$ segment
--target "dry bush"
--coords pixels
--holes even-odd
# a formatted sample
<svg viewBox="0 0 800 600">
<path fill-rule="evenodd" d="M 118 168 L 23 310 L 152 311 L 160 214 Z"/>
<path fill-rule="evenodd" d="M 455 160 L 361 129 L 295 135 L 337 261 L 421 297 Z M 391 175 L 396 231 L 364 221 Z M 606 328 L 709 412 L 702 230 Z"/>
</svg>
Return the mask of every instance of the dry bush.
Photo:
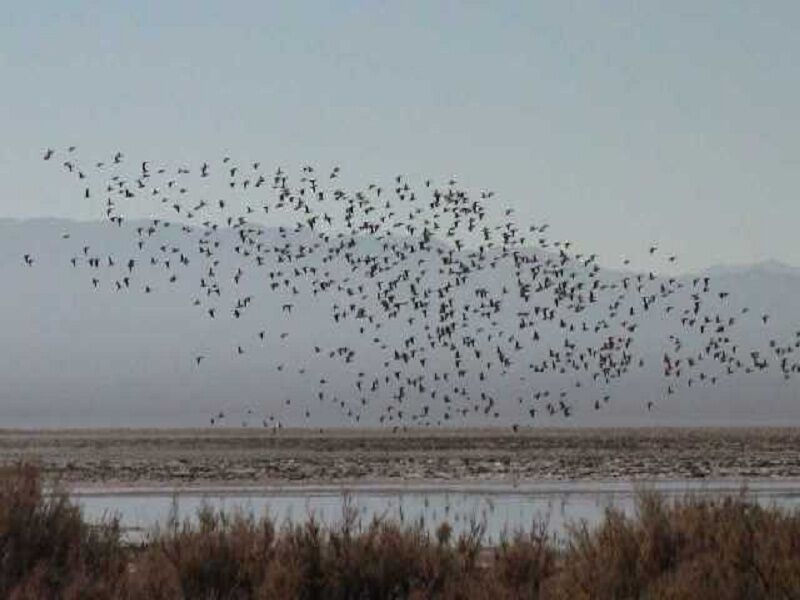
<svg viewBox="0 0 800 600">
<path fill-rule="evenodd" d="M 548 533 L 545 522 L 533 523 L 530 532 L 517 531 L 510 539 L 502 539 L 495 551 L 492 571 L 498 587 L 511 594 L 516 598 L 535 599 L 541 597 L 545 583 L 556 573 L 558 556 L 556 539 Z"/>
<path fill-rule="evenodd" d="M 614 510 L 607 511 L 604 521 L 593 531 L 582 523 L 571 530 L 568 547 L 561 557 L 559 573 L 550 589 L 554 596 L 578 598 L 690 598 L 703 597 L 726 598 L 800 598 L 800 513 L 760 507 L 746 499 L 745 495 L 715 499 L 689 496 L 669 504 L 658 494 L 642 492 L 637 497 L 637 516 L 629 518 Z"/>
<path fill-rule="evenodd" d="M 477 527 L 451 544 L 450 540 L 434 540 L 420 527 L 407 527 L 376 519 L 363 529 L 346 519 L 338 527 L 324 528 L 312 515 L 301 525 L 287 524 L 280 528 L 268 516 L 258 520 L 239 514 L 230 517 L 206 509 L 199 514 L 199 523 L 173 524 L 155 534 L 135 560 L 129 590 L 130 595 L 154 598 L 342 598 L 471 597 L 466 582 L 470 578 L 479 583 L 477 559 L 483 529 Z"/>
<path fill-rule="evenodd" d="M 272 518 L 202 509 L 195 520 L 180 522 L 174 516 L 165 527 L 154 530 L 140 547 L 123 545 L 118 523 L 112 520 L 96 525 L 86 524 L 79 509 L 62 493 L 44 494 L 36 467 L 19 465 L 0 470 L 0 598 L 13 598 L 242 599 L 295 598 L 315 599 L 442 598 L 485 599 L 614 598 L 800 598 L 800 513 L 756 506 L 743 495 L 721 498 L 688 497 L 670 502 L 655 493 L 640 492 L 634 517 L 610 509 L 595 529 L 581 523 L 572 526 L 563 540 L 553 538 L 542 523 L 502 539 L 495 548 L 483 548 L 484 524 L 473 522 L 469 532 L 456 538 L 446 523 L 430 535 L 422 523 L 409 526 L 377 518 L 363 526 L 357 523 L 354 510 L 347 508 L 339 525 L 326 527 L 311 515 L 303 523 L 278 526 Z"/>
<path fill-rule="evenodd" d="M 37 467 L 29 464 L 21 464 L 0 469 L 0 598 L 38 598 L 59 597 L 106 598 L 116 593 L 127 563 L 120 541 L 120 530 L 116 520 L 107 521 L 97 526 L 91 526 L 84 521 L 79 508 L 71 502 L 62 491 L 44 494 Z"/>
</svg>

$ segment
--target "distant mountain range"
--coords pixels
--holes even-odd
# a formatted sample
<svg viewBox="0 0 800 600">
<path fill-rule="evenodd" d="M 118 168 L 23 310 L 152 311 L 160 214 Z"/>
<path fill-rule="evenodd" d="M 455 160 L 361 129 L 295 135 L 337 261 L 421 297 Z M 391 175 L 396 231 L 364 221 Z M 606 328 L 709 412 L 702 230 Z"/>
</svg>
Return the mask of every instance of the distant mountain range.
<svg viewBox="0 0 800 600">
<path fill-rule="evenodd" d="M 84 264 L 83 246 L 90 247 L 86 255 L 124 257 L 136 253 L 133 222 L 120 230 L 106 223 L 46 219 L 20 220 L 0 219 L 0 427 L 119 426 L 203 426 L 219 409 L 227 412 L 227 425 L 259 424 L 263 415 L 279 416 L 285 425 L 350 425 L 335 406 L 317 405 L 312 378 L 327 378 L 342 397 L 350 401 L 353 370 L 378 369 L 379 358 L 354 328 L 332 325 L 329 305 L 312 297 L 295 298 L 291 315 L 280 309 L 285 299 L 261 291 L 266 281 L 245 270 L 241 291 L 254 295 L 253 305 L 245 317 L 209 319 L 191 302 L 198 296 L 199 260 L 179 272 L 177 281 L 169 282 L 169 271 L 161 264 L 139 266 L 133 290 L 117 292 L 112 274 L 124 270 L 122 263 L 94 272 Z M 592 406 L 599 390 L 583 389 L 575 399 L 574 417 L 542 417 L 534 423 L 551 426 L 672 425 L 800 425 L 800 379 L 785 380 L 777 374 L 728 377 L 713 386 L 683 387 L 664 399 L 664 383 L 656 367 L 634 373 L 613 388 L 611 402 L 596 411 Z M 704 272 L 714 280 L 715 289 L 725 289 L 736 306 L 748 307 L 753 318 L 736 330 L 742 345 L 768 351 L 769 339 L 790 340 L 800 328 L 800 268 L 771 261 L 750 265 L 713 267 Z M 665 318 L 653 318 L 636 338 L 640 353 L 656 366 L 674 323 Z M 509 377 L 492 383 L 505 408 L 501 420 L 468 424 L 507 424 L 520 420 L 517 399 L 535 383 Z M 347 365 L 313 355 L 313 345 L 353 348 L 358 359 Z M 550 375 L 539 377 L 534 385 L 556 387 L 563 383 Z M 181 247 L 181 232 L 177 229 L 160 243 Z M 386 337 L 401 333 L 402 323 L 386 323 Z M 498 285 L 513 273 L 500 271 L 490 275 Z M 760 314 L 769 314 L 768 325 L 759 327 Z M 31 268 L 24 263 L 23 254 L 30 254 L 34 262 Z M 238 257 L 230 255 L 221 257 L 230 267 Z M 308 406 L 313 406 L 313 419 L 304 418 Z M 268 332 L 263 341 L 255 336 L 260 329 Z M 645 408 L 649 400 L 656 402 L 652 412 Z M 419 400 L 410 397 L 408 410 Z"/>
</svg>

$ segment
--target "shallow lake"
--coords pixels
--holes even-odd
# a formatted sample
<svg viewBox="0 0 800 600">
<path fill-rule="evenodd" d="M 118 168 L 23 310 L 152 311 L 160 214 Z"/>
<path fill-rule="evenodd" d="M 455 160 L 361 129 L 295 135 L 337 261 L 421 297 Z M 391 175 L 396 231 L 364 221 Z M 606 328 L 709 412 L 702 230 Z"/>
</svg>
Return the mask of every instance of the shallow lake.
<svg viewBox="0 0 800 600">
<path fill-rule="evenodd" d="M 128 488 L 74 489 L 71 494 L 82 506 L 85 514 L 91 521 L 115 514 L 133 540 L 157 524 L 164 524 L 173 512 L 181 520 L 195 518 L 203 506 L 226 511 L 241 510 L 259 515 L 267 513 L 280 522 L 299 522 L 312 515 L 325 524 L 341 523 L 346 507 L 357 513 L 360 524 L 367 525 L 374 517 L 394 519 L 410 524 L 421 523 L 432 532 L 443 520 L 449 522 L 456 534 L 467 531 L 474 521 L 485 525 L 485 540 L 489 543 L 497 542 L 504 533 L 530 529 L 534 522 L 543 522 L 551 533 L 563 535 L 567 524 L 585 520 L 591 525 L 600 521 L 606 508 L 613 507 L 633 515 L 637 489 L 656 489 L 669 498 L 681 497 L 687 494 L 719 496 L 743 494 L 761 504 L 800 509 L 800 481 L 730 481 L 689 480 L 636 483 L 591 481 L 530 483 L 514 486 L 507 483 L 401 485 L 305 486 L 170 489 L 166 488 Z"/>
</svg>

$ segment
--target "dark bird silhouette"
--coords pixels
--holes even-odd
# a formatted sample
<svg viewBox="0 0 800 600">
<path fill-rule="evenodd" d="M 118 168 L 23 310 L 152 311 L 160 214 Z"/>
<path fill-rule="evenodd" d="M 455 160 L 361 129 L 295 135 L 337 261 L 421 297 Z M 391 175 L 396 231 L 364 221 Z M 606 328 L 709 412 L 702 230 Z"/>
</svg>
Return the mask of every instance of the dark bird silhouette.
<svg viewBox="0 0 800 600">
<path fill-rule="evenodd" d="M 776 370 L 783 377 L 800 373 L 800 363 L 790 361 L 787 342 L 772 340 L 754 355 L 737 338 L 737 329 L 755 320 L 727 292 L 715 289 L 709 276 L 683 277 L 660 275 L 657 270 L 616 273 L 600 267 L 596 254 L 575 252 L 571 241 L 552 239 L 547 223 L 520 224 L 512 207 L 488 210 L 499 198 L 488 190 L 475 195 L 459 187 L 454 177 L 441 187 L 428 178 L 420 190 L 401 174 L 385 185 L 376 182 L 354 190 L 342 189 L 338 165 L 322 176 L 312 165 L 304 165 L 296 178 L 286 169 L 265 170 L 259 161 L 236 162 L 227 157 L 174 168 L 144 160 L 129 167 L 120 151 L 110 164 L 82 165 L 78 152 L 65 161 L 65 174 L 80 179 L 85 198 L 94 199 L 119 236 L 131 234 L 130 251 L 106 260 L 86 245 L 73 249 L 70 262 L 75 273 L 91 270 L 91 284 L 97 288 L 106 278 L 119 293 L 136 288 L 157 295 L 179 286 L 158 286 L 158 281 L 189 282 L 189 298 L 232 342 L 238 356 L 249 352 L 242 366 L 259 365 L 278 378 L 300 373 L 312 397 L 354 425 L 372 418 L 390 428 L 464 423 L 503 423 L 518 432 L 521 418 L 567 419 L 585 406 L 600 412 L 611 400 L 607 390 L 642 368 L 657 371 L 664 381 L 664 401 L 691 387 L 714 385 L 724 377 Z M 650 343 L 658 359 L 645 361 L 640 337 L 658 318 L 668 324 L 667 338 Z M 129 199 L 159 215 L 147 221 L 122 227 Z M 267 334 L 277 317 L 287 327 L 277 338 L 283 355 L 275 358 Z M 540 387 L 528 395 L 497 393 L 511 385 Z M 318 411 L 300 407 L 303 418 L 314 419 Z M 279 423 L 280 414 L 272 411 L 262 422 Z M 245 343 L 256 335 L 263 343 L 251 348 Z M 343 396 L 337 385 L 352 389 L 352 397 Z M 331 371 L 338 374 L 336 386 L 328 383 Z M 659 248 L 654 243 L 646 255 L 654 256 Z M 276 216 L 275 226 L 259 222 Z M 222 422 L 221 411 L 211 422 Z"/>
</svg>

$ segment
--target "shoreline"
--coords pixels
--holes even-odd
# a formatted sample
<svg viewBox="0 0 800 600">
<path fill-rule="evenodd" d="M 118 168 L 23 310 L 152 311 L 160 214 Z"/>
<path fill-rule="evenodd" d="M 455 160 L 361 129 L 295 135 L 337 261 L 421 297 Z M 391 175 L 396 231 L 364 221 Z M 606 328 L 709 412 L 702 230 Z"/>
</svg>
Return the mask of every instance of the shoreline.
<svg viewBox="0 0 800 600">
<path fill-rule="evenodd" d="M 395 481 L 379 482 L 356 482 L 336 484 L 313 483 L 265 485 L 230 484 L 226 485 L 207 483 L 192 485 L 157 484 L 116 486 L 94 484 L 66 487 L 65 491 L 72 497 L 107 497 L 124 496 L 129 497 L 146 496 L 151 497 L 192 496 L 283 497 L 301 494 L 311 496 L 339 496 L 347 494 L 359 494 L 382 496 L 440 494 L 498 496 L 522 496 L 607 495 L 630 495 L 642 490 L 650 490 L 669 495 L 697 494 L 724 495 L 744 493 L 777 495 L 797 493 L 800 489 L 800 478 L 787 479 L 755 479 L 749 480 L 727 479 L 700 480 L 672 479 L 631 481 L 611 480 L 584 480 L 527 482 L 516 485 L 501 481 L 455 483 L 451 481 L 431 481 L 400 484 Z"/>
</svg>

